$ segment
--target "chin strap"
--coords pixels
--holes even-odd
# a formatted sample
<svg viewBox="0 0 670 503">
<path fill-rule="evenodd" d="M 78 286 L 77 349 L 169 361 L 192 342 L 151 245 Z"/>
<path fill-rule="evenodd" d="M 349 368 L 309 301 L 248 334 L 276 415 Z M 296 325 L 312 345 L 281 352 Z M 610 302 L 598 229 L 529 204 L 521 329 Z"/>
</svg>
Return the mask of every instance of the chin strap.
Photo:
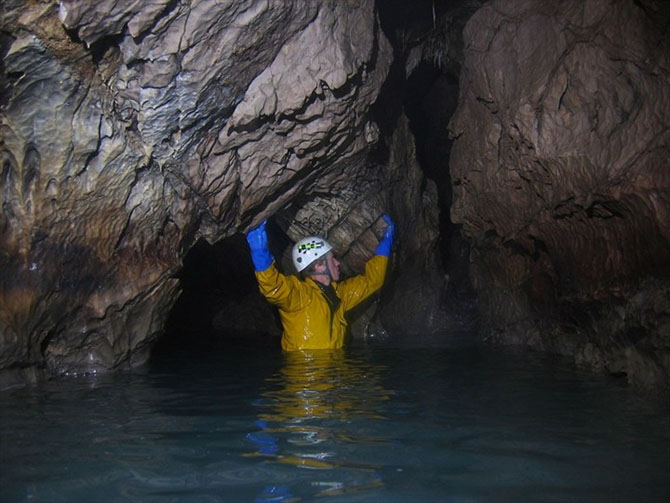
<svg viewBox="0 0 670 503">
<path fill-rule="evenodd" d="M 332 272 L 330 266 L 330 265 L 327 260 L 326 262 L 327 268 L 327 272 L 330 279 L 331 283 L 334 281 Z"/>
</svg>

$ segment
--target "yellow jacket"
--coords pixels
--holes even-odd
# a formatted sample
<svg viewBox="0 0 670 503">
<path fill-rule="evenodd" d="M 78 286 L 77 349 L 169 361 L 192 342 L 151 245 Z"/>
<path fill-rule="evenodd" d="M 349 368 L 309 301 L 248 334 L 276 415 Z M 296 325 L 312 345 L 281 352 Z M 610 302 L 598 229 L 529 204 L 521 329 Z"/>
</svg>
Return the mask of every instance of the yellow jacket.
<svg viewBox="0 0 670 503">
<path fill-rule="evenodd" d="M 375 255 L 366 264 L 364 274 L 339 282 L 332 283 L 336 293 L 341 301 L 335 313 L 331 325 L 331 314 L 329 305 L 319 287 L 311 278 L 302 280 L 295 276 L 288 276 L 279 272 L 273 263 L 267 270 L 255 273 L 261 292 L 267 300 L 278 307 L 283 328 L 282 341 L 282 348 L 286 351 L 309 349 L 338 349 L 343 346 L 347 325 L 345 313 L 360 303 L 382 287 L 389 259 L 381 255 Z"/>
</svg>

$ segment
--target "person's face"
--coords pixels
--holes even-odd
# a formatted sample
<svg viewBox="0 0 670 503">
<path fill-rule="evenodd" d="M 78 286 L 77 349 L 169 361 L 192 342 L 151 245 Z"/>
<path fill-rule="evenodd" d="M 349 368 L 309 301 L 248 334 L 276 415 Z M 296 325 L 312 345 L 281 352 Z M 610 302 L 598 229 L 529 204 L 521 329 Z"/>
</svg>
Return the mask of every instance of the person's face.
<svg viewBox="0 0 670 503">
<path fill-rule="evenodd" d="M 329 252 L 326 257 L 326 261 L 331 273 L 331 279 L 334 281 L 339 281 L 340 273 L 340 263 L 338 259 L 334 256 L 332 252 Z"/>
</svg>

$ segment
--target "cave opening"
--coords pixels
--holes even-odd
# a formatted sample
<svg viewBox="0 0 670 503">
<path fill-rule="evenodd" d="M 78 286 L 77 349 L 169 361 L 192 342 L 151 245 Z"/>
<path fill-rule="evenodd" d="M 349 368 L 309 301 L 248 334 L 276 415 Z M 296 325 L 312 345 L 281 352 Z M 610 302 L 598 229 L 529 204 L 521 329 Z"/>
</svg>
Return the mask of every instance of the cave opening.
<svg viewBox="0 0 670 503">
<path fill-rule="evenodd" d="M 449 157 L 453 141 L 448 136 L 448 123 L 456 108 L 458 96 L 458 79 L 431 63 L 425 61 L 420 63 L 407 80 L 403 101 L 406 115 L 408 116 L 414 137 L 417 159 L 425 176 L 436 184 L 438 191 L 438 200 L 440 212 L 440 233 L 439 246 L 443 269 L 450 277 L 451 290 L 463 294 L 472 292 L 468 274 L 469 262 L 469 245 L 461 233 L 461 226 L 453 223 L 450 217 L 450 209 L 452 202 L 452 188 L 449 167 Z"/>
<path fill-rule="evenodd" d="M 203 239 L 198 240 L 185 257 L 183 267 L 178 276 L 182 291 L 171 311 L 166 323 L 165 333 L 158 341 L 153 351 L 154 356 L 188 351 L 203 352 L 243 346 L 252 347 L 275 346 L 280 333 L 280 324 L 276 311 L 260 294 L 254 274 L 254 270 L 245 236 L 240 232 L 213 244 Z M 270 250 L 279 261 L 290 244 L 290 240 L 274 220 L 270 219 L 267 226 Z"/>
</svg>

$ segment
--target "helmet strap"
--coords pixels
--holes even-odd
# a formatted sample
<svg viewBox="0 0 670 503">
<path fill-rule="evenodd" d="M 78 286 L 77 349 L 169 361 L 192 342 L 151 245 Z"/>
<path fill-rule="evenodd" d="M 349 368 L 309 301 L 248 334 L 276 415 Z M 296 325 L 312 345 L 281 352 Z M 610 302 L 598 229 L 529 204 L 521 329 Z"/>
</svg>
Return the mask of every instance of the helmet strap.
<svg viewBox="0 0 670 503">
<path fill-rule="evenodd" d="M 333 276 L 327 259 L 325 256 L 321 258 L 320 257 L 319 261 L 323 260 L 323 264 L 327 267 L 326 268 L 323 272 L 316 273 L 313 269 L 309 276 L 327 276 L 329 281 L 329 283 L 333 281 Z"/>
</svg>

